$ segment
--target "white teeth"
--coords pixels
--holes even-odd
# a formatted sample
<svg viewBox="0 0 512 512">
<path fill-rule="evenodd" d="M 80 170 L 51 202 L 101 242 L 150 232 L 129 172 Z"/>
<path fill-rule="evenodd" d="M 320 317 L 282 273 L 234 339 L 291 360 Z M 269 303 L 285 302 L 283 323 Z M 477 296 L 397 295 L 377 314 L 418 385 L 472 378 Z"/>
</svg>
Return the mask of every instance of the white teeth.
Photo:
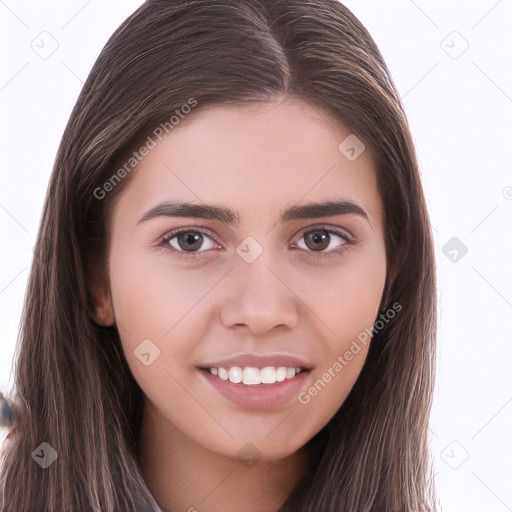
<svg viewBox="0 0 512 512">
<path fill-rule="evenodd" d="M 229 378 L 230 382 L 236 383 L 240 383 L 242 380 L 243 375 L 242 370 L 240 367 L 231 367 L 229 371 Z"/>
<path fill-rule="evenodd" d="M 217 376 L 223 380 L 228 380 L 234 383 L 242 383 L 246 385 L 273 384 L 277 382 L 282 382 L 293 378 L 303 370 L 298 367 L 265 367 L 261 369 L 254 367 L 248 367 L 242 368 L 237 366 L 229 368 L 220 367 L 218 368 L 207 368 L 212 375 Z"/>
<path fill-rule="evenodd" d="M 286 378 L 286 367 L 278 367 L 276 373 L 276 380 L 277 382 L 281 382 L 285 380 Z"/>
<path fill-rule="evenodd" d="M 261 382 L 264 383 L 268 384 L 272 384 L 276 382 L 276 372 L 274 368 L 272 367 L 266 367 L 261 370 L 260 369 L 261 378 Z"/>
<path fill-rule="evenodd" d="M 254 385 L 261 384 L 261 376 L 260 372 L 258 368 L 251 367 L 247 367 L 243 369 L 243 373 L 242 382 L 247 385 Z"/>
</svg>

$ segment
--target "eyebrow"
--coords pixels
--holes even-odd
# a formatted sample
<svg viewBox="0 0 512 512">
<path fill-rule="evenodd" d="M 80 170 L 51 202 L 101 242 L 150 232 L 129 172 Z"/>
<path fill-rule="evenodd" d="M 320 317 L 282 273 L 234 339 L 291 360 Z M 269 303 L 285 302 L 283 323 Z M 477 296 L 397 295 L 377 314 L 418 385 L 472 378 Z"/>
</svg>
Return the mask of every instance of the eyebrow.
<svg viewBox="0 0 512 512">
<path fill-rule="evenodd" d="M 223 206 L 176 201 L 169 201 L 159 204 L 152 208 L 144 214 L 137 224 L 140 224 L 159 217 L 192 217 L 212 220 L 216 220 L 225 224 L 234 225 L 240 223 L 240 213 Z M 310 219 L 340 215 L 353 214 L 360 216 L 368 222 L 368 216 L 361 206 L 350 200 L 343 199 L 341 200 L 333 200 L 316 203 L 308 203 L 303 205 L 290 207 L 284 210 L 280 216 L 280 222 L 288 222 L 294 220 Z"/>
</svg>

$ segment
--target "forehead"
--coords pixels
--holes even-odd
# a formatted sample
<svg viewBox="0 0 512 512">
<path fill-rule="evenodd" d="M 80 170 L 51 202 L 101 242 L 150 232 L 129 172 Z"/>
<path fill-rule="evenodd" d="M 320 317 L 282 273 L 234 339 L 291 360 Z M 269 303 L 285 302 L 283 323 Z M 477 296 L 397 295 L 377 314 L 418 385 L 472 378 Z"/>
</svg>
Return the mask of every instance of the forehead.
<svg viewBox="0 0 512 512">
<path fill-rule="evenodd" d="M 347 157 L 344 141 L 352 142 L 354 136 L 347 128 L 320 109 L 295 98 L 288 98 L 275 102 L 241 107 L 219 106 L 198 109 L 185 118 L 160 140 L 154 138 L 155 143 L 131 173 L 130 182 L 121 195 L 120 202 L 129 203 L 131 211 L 140 213 L 160 202 L 178 200 L 209 204 L 223 204 L 239 213 L 238 223 L 261 222 L 263 216 L 275 218 L 287 207 L 306 203 L 345 199 L 358 203 L 366 211 L 371 222 L 380 222 L 382 206 L 377 188 L 376 171 L 370 150 L 366 148 L 355 159 Z"/>
</svg>

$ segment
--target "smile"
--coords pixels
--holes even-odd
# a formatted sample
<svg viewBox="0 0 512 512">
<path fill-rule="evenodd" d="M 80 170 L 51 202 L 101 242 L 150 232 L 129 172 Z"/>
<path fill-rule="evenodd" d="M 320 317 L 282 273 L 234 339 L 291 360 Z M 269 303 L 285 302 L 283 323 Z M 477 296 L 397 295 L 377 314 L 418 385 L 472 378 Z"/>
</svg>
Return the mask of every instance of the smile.
<svg viewBox="0 0 512 512">
<path fill-rule="evenodd" d="M 251 367 L 244 367 L 235 366 L 231 367 L 205 368 L 210 374 L 225 381 L 229 381 L 236 384 L 241 383 L 250 386 L 265 384 L 273 384 L 287 380 L 291 380 L 297 375 L 305 370 L 299 367 L 283 367 L 285 366 L 276 367 L 268 366 L 263 368 Z"/>
</svg>

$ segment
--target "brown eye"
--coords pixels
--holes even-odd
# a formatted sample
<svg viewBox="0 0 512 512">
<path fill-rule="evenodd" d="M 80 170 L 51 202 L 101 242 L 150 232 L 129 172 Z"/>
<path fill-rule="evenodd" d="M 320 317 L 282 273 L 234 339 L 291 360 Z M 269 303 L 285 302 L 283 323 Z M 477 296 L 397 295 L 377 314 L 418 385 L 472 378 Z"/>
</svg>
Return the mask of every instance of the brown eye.
<svg viewBox="0 0 512 512">
<path fill-rule="evenodd" d="M 318 255 L 329 255 L 333 253 L 338 253 L 345 249 L 349 245 L 355 243 L 354 239 L 346 233 L 325 228 L 317 228 L 315 229 L 311 229 L 303 234 L 300 241 L 297 245 L 300 248 L 312 253 L 318 253 Z M 337 239 L 342 241 L 329 250 L 327 250 Z M 302 243 L 302 238 L 305 241 Z"/>
<path fill-rule="evenodd" d="M 188 229 L 180 229 L 169 233 L 163 237 L 161 245 L 165 246 L 170 250 L 180 255 L 188 253 L 191 255 L 198 254 L 217 247 L 217 245 L 211 237 L 206 233 L 198 230 Z"/>
<path fill-rule="evenodd" d="M 203 237 L 201 233 L 197 232 L 191 232 L 184 232 L 177 235 L 177 242 L 180 248 L 181 249 L 187 251 L 195 251 L 199 249 L 203 243 Z"/>
<path fill-rule="evenodd" d="M 313 231 L 305 234 L 304 237 L 305 243 L 308 248 L 315 251 L 322 251 L 326 249 L 329 245 L 331 239 L 330 235 L 327 231 L 323 230 L 319 230 L 317 231 Z"/>
</svg>

